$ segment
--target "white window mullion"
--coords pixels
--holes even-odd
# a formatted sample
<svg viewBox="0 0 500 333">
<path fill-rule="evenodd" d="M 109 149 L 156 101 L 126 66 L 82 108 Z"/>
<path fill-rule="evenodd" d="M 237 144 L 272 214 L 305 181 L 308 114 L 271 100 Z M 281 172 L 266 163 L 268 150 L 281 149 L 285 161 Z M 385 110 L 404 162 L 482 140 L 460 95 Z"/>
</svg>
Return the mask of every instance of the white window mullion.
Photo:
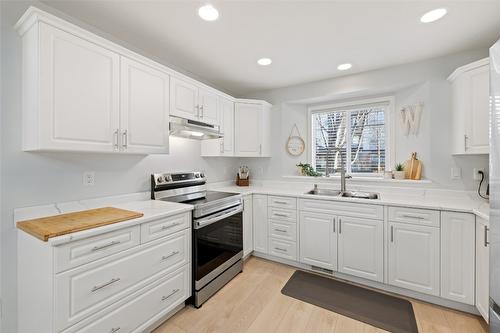
<svg viewBox="0 0 500 333">
<path fill-rule="evenodd" d="M 346 113 L 347 117 L 346 126 L 347 126 L 346 131 L 346 158 L 345 165 L 346 171 L 347 173 L 351 173 L 351 113 L 352 112 L 348 111 Z"/>
</svg>

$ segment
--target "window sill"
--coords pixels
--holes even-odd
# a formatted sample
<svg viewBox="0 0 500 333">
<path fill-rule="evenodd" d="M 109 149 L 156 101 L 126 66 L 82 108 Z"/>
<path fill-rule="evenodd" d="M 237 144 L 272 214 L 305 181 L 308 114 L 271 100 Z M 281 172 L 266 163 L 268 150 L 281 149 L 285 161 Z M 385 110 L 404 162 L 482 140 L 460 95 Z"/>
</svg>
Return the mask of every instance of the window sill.
<svg viewBox="0 0 500 333">
<path fill-rule="evenodd" d="M 386 179 L 378 177 L 370 176 L 354 176 L 348 181 L 361 182 L 386 183 L 391 184 L 432 184 L 432 181 L 427 179 L 416 180 L 406 179 Z M 321 176 L 320 177 L 304 176 L 293 175 L 291 176 L 282 176 L 282 178 L 289 179 L 305 180 L 332 181 L 336 181 L 340 180 L 340 176 L 331 176 L 327 177 Z"/>
</svg>

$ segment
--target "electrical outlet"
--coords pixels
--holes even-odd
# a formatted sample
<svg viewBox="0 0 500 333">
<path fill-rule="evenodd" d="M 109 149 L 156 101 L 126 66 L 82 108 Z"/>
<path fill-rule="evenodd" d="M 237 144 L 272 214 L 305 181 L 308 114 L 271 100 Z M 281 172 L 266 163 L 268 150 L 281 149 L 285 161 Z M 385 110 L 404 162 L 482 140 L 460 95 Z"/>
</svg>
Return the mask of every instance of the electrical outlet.
<svg viewBox="0 0 500 333">
<path fill-rule="evenodd" d="M 95 182 L 95 172 L 91 171 L 87 171 L 83 173 L 83 185 L 86 186 L 94 186 Z"/>
<path fill-rule="evenodd" d="M 457 180 L 461 179 L 461 169 L 458 167 L 452 167 L 451 170 L 451 179 L 453 180 Z"/>
<path fill-rule="evenodd" d="M 485 170 L 482 168 L 474 168 L 473 171 L 473 179 L 479 181 L 480 181 L 482 177 L 480 173 L 479 172 L 479 171 L 483 172 L 484 175 Z"/>
</svg>

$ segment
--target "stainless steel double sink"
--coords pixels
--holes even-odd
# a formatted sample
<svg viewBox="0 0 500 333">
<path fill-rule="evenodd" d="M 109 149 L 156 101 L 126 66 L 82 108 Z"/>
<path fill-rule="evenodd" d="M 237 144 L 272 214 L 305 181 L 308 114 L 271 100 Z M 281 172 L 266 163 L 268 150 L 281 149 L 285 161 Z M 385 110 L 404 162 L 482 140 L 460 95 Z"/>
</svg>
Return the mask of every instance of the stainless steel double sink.
<svg viewBox="0 0 500 333">
<path fill-rule="evenodd" d="M 374 192 L 351 191 L 342 192 L 337 190 L 315 188 L 305 193 L 307 194 L 324 196 L 341 197 L 352 198 L 363 199 L 373 200 L 381 198 L 379 194 Z"/>
</svg>

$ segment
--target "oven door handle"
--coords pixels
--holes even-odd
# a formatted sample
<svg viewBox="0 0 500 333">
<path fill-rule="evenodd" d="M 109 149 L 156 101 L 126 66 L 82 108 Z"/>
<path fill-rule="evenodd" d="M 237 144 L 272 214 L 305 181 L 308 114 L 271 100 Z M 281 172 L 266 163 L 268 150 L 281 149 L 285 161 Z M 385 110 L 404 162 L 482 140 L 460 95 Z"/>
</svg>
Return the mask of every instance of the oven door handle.
<svg viewBox="0 0 500 333">
<path fill-rule="evenodd" d="M 199 229 L 234 215 L 239 213 L 243 211 L 243 207 L 241 204 L 237 206 L 223 211 L 211 216 L 200 219 L 194 221 L 194 227 L 195 229 Z"/>
</svg>

